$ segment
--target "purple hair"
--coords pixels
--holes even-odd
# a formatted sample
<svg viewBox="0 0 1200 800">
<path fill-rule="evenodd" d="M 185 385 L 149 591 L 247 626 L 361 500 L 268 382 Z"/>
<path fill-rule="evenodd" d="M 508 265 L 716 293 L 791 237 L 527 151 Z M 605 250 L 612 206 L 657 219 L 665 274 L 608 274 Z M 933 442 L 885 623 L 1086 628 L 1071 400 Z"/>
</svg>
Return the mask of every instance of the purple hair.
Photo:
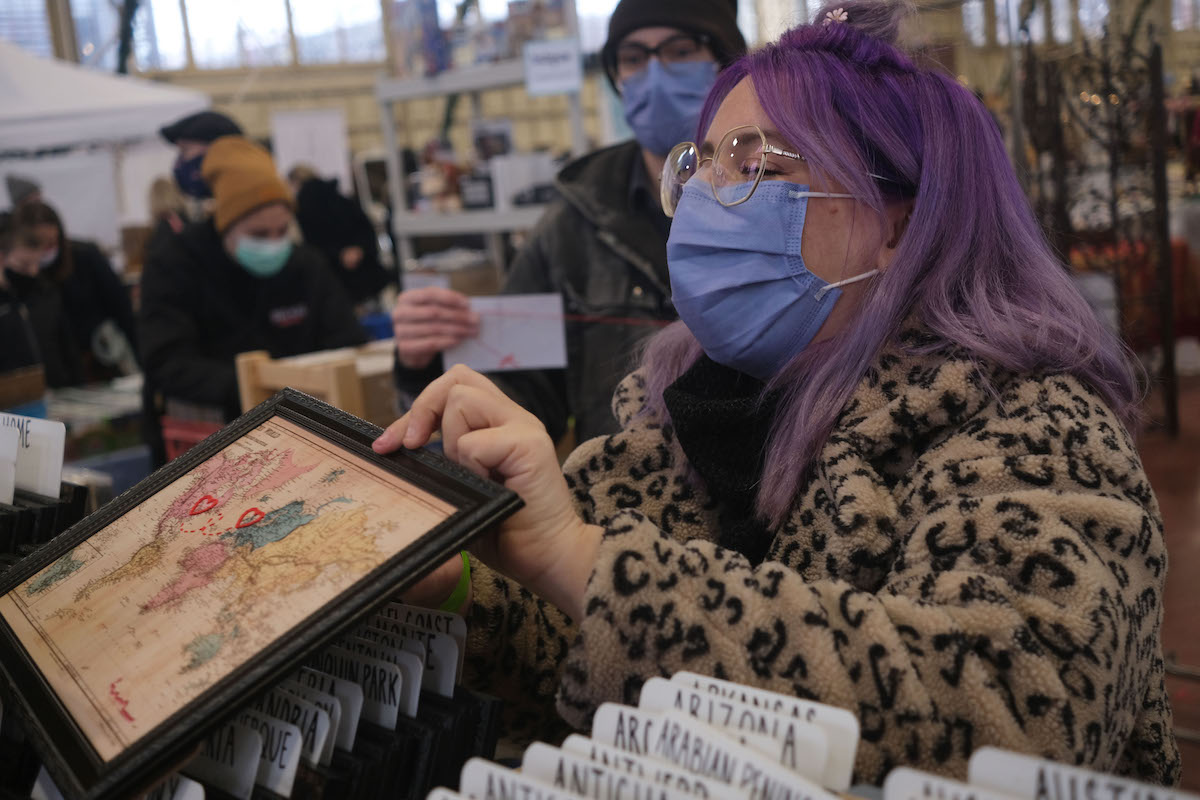
<svg viewBox="0 0 1200 800">
<path fill-rule="evenodd" d="M 912 215 L 888 269 L 869 285 L 853 323 L 834 337 L 808 347 L 770 381 L 767 390 L 782 393 L 768 444 L 756 510 L 776 527 L 786 518 L 808 473 L 847 402 L 883 347 L 895 342 L 903 321 L 914 312 L 934 339 L 919 351 L 932 352 L 950 345 L 1016 374 L 1068 372 L 1096 390 L 1128 426 L 1136 419 L 1139 386 L 1123 345 L 1100 323 L 1045 240 L 1010 165 L 1000 131 L 984 106 L 965 88 L 940 72 L 919 68 L 894 45 L 901 5 L 867 0 L 846 0 L 835 4 L 847 13 L 849 22 L 805 25 L 786 32 L 778 42 L 750 53 L 722 72 L 706 103 L 699 130 L 706 131 L 722 101 L 737 84 L 748 77 L 765 112 L 780 134 L 807 158 L 815 187 L 833 180 L 881 215 L 890 201 L 912 200 Z M 699 358 L 702 349 L 681 322 L 653 338 L 642 359 L 648 378 L 648 412 L 667 416 L 662 392 Z M 889 177 L 878 182 L 867 173 Z"/>
</svg>

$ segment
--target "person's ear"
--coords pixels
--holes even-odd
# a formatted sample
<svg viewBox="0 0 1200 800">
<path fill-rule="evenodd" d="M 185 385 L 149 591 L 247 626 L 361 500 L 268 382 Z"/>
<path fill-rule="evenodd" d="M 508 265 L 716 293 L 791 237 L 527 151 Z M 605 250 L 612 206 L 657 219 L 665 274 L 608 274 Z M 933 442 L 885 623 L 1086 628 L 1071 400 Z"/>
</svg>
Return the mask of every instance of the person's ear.
<svg viewBox="0 0 1200 800">
<path fill-rule="evenodd" d="M 911 218 L 913 207 L 913 200 L 891 204 L 885 212 L 886 220 L 886 231 L 889 238 L 879 251 L 876 267 L 882 272 L 888 269 L 906 231 Z"/>
</svg>

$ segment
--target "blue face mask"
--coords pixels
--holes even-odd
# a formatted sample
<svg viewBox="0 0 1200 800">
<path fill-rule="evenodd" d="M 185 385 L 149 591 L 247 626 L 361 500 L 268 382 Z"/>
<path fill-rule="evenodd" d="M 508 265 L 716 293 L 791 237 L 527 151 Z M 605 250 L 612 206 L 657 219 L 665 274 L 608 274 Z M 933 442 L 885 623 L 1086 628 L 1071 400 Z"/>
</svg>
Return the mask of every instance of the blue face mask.
<svg viewBox="0 0 1200 800">
<path fill-rule="evenodd" d="M 184 194 L 194 198 L 203 199 L 211 197 L 211 192 L 210 188 L 203 178 L 201 172 L 201 165 L 204 158 L 203 154 L 188 160 L 177 159 L 173 169 L 173 175 L 180 189 Z"/>
<path fill-rule="evenodd" d="M 809 345 L 841 296 L 840 286 L 866 279 L 877 273 L 877 269 L 828 285 L 805 267 L 800 248 L 809 197 L 846 198 L 850 195 L 812 192 L 808 186 L 776 181 L 762 182 L 747 202 L 728 208 L 717 202 L 708 184 L 694 180 L 685 185 L 671 229 L 667 250 L 673 302 L 680 317 L 712 360 L 765 381 L 773 376 Z"/>
<path fill-rule="evenodd" d="M 715 81 L 718 69 L 716 63 L 709 61 L 688 62 L 672 64 L 668 69 L 654 57 L 643 72 L 621 83 L 622 99 L 626 119 L 642 147 L 657 155 L 666 156 L 675 145 L 694 138 L 704 102 Z"/>
<path fill-rule="evenodd" d="M 260 278 L 268 278 L 278 274 L 286 264 L 293 250 L 293 243 L 287 238 L 277 240 L 243 236 L 239 240 L 235 250 L 235 258 L 242 267 L 253 276 Z"/>
</svg>

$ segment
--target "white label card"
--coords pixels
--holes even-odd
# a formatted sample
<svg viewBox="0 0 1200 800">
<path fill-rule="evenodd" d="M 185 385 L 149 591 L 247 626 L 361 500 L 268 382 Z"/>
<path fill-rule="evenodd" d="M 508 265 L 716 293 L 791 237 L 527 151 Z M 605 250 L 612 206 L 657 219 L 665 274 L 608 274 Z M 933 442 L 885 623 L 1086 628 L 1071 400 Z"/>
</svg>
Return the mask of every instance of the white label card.
<svg viewBox="0 0 1200 800">
<path fill-rule="evenodd" d="M 244 710 L 237 719 L 240 723 L 256 730 L 263 740 L 255 783 L 285 797 L 290 796 L 298 769 L 303 745 L 301 733 L 297 726 L 252 710 Z"/>
<path fill-rule="evenodd" d="M 357 683 L 362 688 L 363 696 L 362 716 L 365 720 L 390 730 L 395 730 L 400 707 L 401 674 L 397 666 L 388 662 L 360 655 L 342 647 L 330 647 L 309 663 L 338 677 Z"/>
<path fill-rule="evenodd" d="M 523 51 L 527 94 L 532 97 L 560 94 L 580 91 L 583 81 L 582 59 L 578 40 L 570 38 L 528 42 Z"/>
<path fill-rule="evenodd" d="M 829 747 L 824 785 L 842 791 L 849 787 L 852 778 L 860 732 L 859 721 L 853 713 L 845 709 L 689 672 L 677 672 L 670 680 L 775 713 L 794 717 L 819 726 L 826 732 Z"/>
<path fill-rule="evenodd" d="M 450 636 L 434 633 L 377 614 L 370 622 L 372 626 L 405 639 L 416 641 L 425 647 L 425 672 L 422 681 L 422 688 L 446 698 L 453 698 L 458 659 L 456 642 Z"/>
<path fill-rule="evenodd" d="M 276 688 L 260 698 L 254 706 L 254 710 L 296 726 L 300 731 L 302 738 L 302 757 L 310 764 L 315 765 L 320 763 L 320 759 L 330 732 L 331 723 L 330 716 L 315 704 L 281 688 Z"/>
<path fill-rule="evenodd" d="M 467 797 L 477 800 L 497 800 L 501 798 L 521 798 L 521 800 L 579 800 L 574 794 L 563 790 L 558 790 L 548 784 L 480 758 L 470 758 L 463 767 L 460 778 L 459 792 Z"/>
<path fill-rule="evenodd" d="M 885 780 L 883 787 L 883 800 L 1012 800 L 1011 793 L 994 792 L 985 788 L 929 774 L 907 767 L 892 769 Z"/>
<path fill-rule="evenodd" d="M 325 767 L 331 764 L 338 734 L 341 729 L 341 704 L 337 697 L 332 694 L 318 691 L 302 684 L 296 680 L 286 680 L 280 684 L 279 688 L 292 693 L 314 704 L 326 712 L 330 720 L 330 732 L 325 741 L 325 745 L 321 753 L 319 763 Z"/>
<path fill-rule="evenodd" d="M 200 783 L 178 774 L 173 774 L 144 796 L 144 800 L 204 800 L 205 796 L 204 788 Z"/>
<path fill-rule="evenodd" d="M 59 497 L 65 444 L 65 427 L 63 423 L 4 413 L 0 413 L 0 426 L 15 429 L 17 433 L 15 482 L 16 488 L 53 498 Z"/>
<path fill-rule="evenodd" d="M 15 462 L 5 461 L 0 461 L 0 503 L 11 505 L 13 502 L 16 483 L 16 467 Z"/>
<path fill-rule="evenodd" d="M 236 723 L 230 723 L 214 731 L 206 738 L 201 750 L 182 770 L 202 782 L 242 800 L 249 798 L 253 790 L 258 769 L 259 758 L 263 748 L 263 738 L 255 729 Z"/>
<path fill-rule="evenodd" d="M 311 689 L 334 695 L 341 705 L 341 719 L 336 738 L 336 747 L 350 752 L 353 748 L 364 702 L 363 690 L 359 684 L 324 671 L 305 667 L 298 670 L 294 677 L 297 681 Z"/>
<path fill-rule="evenodd" d="M 524 295 L 507 295 L 470 298 L 471 307 L 480 317 L 479 335 L 444 351 L 443 360 L 447 368 L 460 363 L 481 372 L 489 372 L 566 367 L 566 345 L 562 294 L 557 293 Z"/>
<path fill-rule="evenodd" d="M 578 734 L 570 734 L 561 746 L 564 751 L 576 753 L 602 765 L 669 788 L 679 793 L 704 800 L 748 800 L 749 794 L 726 784 L 716 782 L 667 762 L 635 754 L 588 738 Z"/>
<path fill-rule="evenodd" d="M 366 638 L 357 636 L 342 640 L 346 647 L 355 652 L 395 664 L 401 671 L 401 713 L 408 717 L 416 717 L 419 709 L 419 696 L 423 670 L 423 665 L 418 657 L 412 653 Z"/>
<path fill-rule="evenodd" d="M 380 610 L 381 615 L 395 618 L 404 623 L 451 636 L 459 647 L 456 682 L 461 682 L 466 650 L 467 628 L 465 619 L 457 614 L 398 603 L 389 603 Z"/>
<path fill-rule="evenodd" d="M 1064 765 L 1026 755 L 1017 754 L 991 747 L 977 749 L 969 760 L 968 777 L 971 784 L 1010 796 L 1030 800 L 1076 800 L 1081 797 L 1090 800 L 1200 800 L 1200 795 L 1176 791 L 1125 778 L 1103 774 L 1083 768 Z"/>
<path fill-rule="evenodd" d="M 43 765 L 38 772 L 29 800 L 64 800 L 63 796 Z"/>
<path fill-rule="evenodd" d="M 694 718 L 677 711 L 651 712 L 606 702 L 600 706 L 594 718 L 592 736 L 597 740 L 634 753 L 664 760 L 744 791 L 754 798 L 770 797 L 774 800 L 835 800 L 835 796 L 765 755 L 741 744 L 718 730 L 697 724 Z"/>
<path fill-rule="evenodd" d="M 430 791 L 425 800 L 466 800 L 465 796 L 445 788 L 439 787 Z"/>
<path fill-rule="evenodd" d="M 782 765 L 826 786 L 828 743 L 824 730 L 798 719 L 774 713 L 660 678 L 652 678 L 643 685 L 638 706 L 650 711 L 678 710 L 727 732 L 748 746 L 774 758 Z M 846 786 L 830 786 L 844 791 Z"/>
<path fill-rule="evenodd" d="M 592 800 L 692 800 L 690 795 L 672 790 L 665 786 L 640 779 L 624 772 L 603 766 L 584 756 L 562 750 L 543 743 L 534 743 L 525 751 L 522 762 L 521 773 L 574 795 Z"/>
</svg>

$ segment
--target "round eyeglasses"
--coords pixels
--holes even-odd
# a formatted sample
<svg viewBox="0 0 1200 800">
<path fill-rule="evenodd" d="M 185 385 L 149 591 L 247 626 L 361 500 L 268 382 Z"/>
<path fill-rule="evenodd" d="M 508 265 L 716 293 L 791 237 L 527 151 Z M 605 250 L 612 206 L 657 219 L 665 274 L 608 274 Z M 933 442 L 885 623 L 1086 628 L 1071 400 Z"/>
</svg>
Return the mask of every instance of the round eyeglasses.
<svg viewBox="0 0 1200 800">
<path fill-rule="evenodd" d="M 660 187 L 662 207 L 668 217 L 673 217 L 687 182 L 702 172 L 718 202 L 727 207 L 735 206 L 749 199 L 765 176 L 785 172 L 778 159 L 805 160 L 803 156 L 769 144 L 765 134 L 757 125 L 736 127 L 725 134 L 711 156 L 701 156 L 700 148 L 693 142 L 682 142 L 670 151 L 664 165 Z"/>
</svg>

